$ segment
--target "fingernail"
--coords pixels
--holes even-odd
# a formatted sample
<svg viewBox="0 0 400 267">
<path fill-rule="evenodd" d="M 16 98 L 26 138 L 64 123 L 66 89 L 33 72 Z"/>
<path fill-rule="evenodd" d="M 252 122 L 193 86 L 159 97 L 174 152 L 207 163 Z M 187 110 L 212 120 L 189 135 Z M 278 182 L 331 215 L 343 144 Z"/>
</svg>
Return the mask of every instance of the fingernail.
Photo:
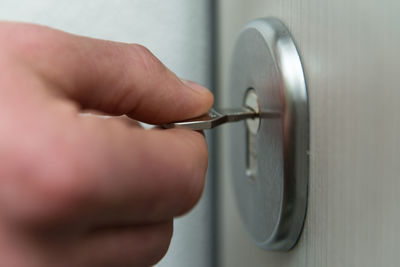
<svg viewBox="0 0 400 267">
<path fill-rule="evenodd" d="M 199 84 L 192 81 L 187 80 L 183 79 L 181 79 L 184 84 L 194 90 L 201 93 L 210 92 L 207 88 Z"/>
</svg>

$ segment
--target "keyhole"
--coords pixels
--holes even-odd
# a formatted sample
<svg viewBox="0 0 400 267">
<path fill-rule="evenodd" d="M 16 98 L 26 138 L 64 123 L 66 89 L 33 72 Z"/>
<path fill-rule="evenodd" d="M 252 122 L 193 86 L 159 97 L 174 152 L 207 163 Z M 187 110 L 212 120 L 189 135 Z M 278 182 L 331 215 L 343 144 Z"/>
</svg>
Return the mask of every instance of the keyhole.
<svg viewBox="0 0 400 267">
<path fill-rule="evenodd" d="M 257 134 L 260 127 L 260 116 L 255 118 L 246 120 L 246 124 L 247 132 L 246 130 L 247 146 L 247 151 L 246 156 L 247 158 L 246 163 L 247 163 L 246 170 L 246 175 L 251 181 L 255 181 L 257 176 Z M 246 93 L 244 101 L 244 106 L 251 109 L 257 113 L 260 113 L 260 107 L 258 99 L 256 92 L 253 88 L 249 88 Z"/>
</svg>

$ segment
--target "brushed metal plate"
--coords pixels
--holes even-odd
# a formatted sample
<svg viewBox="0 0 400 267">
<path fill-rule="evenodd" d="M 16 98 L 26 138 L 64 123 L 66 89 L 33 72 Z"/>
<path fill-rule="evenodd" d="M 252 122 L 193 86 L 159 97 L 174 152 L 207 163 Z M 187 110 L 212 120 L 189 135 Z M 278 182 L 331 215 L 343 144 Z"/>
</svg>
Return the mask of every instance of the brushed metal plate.
<svg viewBox="0 0 400 267">
<path fill-rule="evenodd" d="M 231 173 L 238 207 L 244 223 L 249 233 L 257 245 L 267 250 L 289 250 L 295 245 L 301 233 L 306 213 L 308 188 L 309 164 L 309 117 L 306 85 L 301 61 L 292 37 L 286 27 L 278 20 L 274 18 L 252 20 L 241 32 L 234 50 L 230 77 L 230 96 L 229 105 L 234 107 L 243 105 L 244 97 L 249 88 L 253 88 L 258 96 L 261 112 L 261 120 L 253 149 L 256 154 L 256 176 L 251 178 L 246 174 L 248 149 L 245 122 L 229 125 L 229 139 L 234 152 L 229 155 L 230 159 Z M 262 117 L 263 110 L 277 110 L 281 116 L 273 117 Z"/>
</svg>

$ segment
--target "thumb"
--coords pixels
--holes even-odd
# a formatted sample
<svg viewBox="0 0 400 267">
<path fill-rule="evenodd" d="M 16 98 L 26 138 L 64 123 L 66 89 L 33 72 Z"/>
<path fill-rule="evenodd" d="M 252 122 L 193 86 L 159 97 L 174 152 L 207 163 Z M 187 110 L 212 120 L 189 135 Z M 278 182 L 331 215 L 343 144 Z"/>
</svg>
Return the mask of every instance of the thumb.
<svg viewBox="0 0 400 267">
<path fill-rule="evenodd" d="M 26 24 L 6 23 L 0 33 L 11 37 L 8 41 L 9 47 L 23 62 L 27 63 L 37 73 L 63 94 L 59 94 L 78 102 L 83 109 L 93 109 L 116 115 L 126 114 L 135 119 L 149 123 L 157 124 L 186 119 L 202 115 L 209 110 L 213 103 L 213 95 L 205 88 L 192 82 L 182 81 L 172 72 L 168 69 L 147 49 L 140 45 L 119 43 L 77 36 L 45 27 Z M 8 30 L 14 34 L 7 34 Z"/>
<path fill-rule="evenodd" d="M 167 77 L 152 86 L 148 86 L 147 89 L 141 90 L 135 94 L 131 94 L 136 96 L 134 108 L 126 114 L 130 117 L 144 122 L 156 124 L 165 123 L 173 121 L 178 121 L 199 116 L 207 112 L 212 107 L 214 100 L 212 93 L 206 88 L 201 85 L 191 81 L 178 79 L 173 73 L 174 78 L 172 77 Z"/>
</svg>

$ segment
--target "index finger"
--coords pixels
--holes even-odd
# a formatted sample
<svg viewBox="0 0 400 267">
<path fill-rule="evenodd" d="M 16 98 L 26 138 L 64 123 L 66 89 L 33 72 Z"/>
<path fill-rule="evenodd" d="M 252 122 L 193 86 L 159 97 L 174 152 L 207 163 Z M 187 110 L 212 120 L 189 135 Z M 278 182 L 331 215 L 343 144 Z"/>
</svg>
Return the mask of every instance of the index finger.
<svg viewBox="0 0 400 267">
<path fill-rule="evenodd" d="M 89 191 L 91 202 L 86 197 L 86 204 L 92 203 L 90 207 L 92 218 L 107 222 L 128 222 L 144 223 L 160 221 L 180 215 L 191 209 L 199 199 L 203 189 L 208 162 L 208 154 L 205 139 L 201 133 L 182 129 L 160 130 L 145 130 L 137 128 L 128 128 L 119 121 L 107 120 L 107 124 L 95 118 L 86 117 L 82 122 L 85 130 L 83 136 L 91 139 L 84 142 L 86 149 L 81 150 L 79 157 L 81 165 L 94 167 L 86 170 L 90 173 L 86 179 L 86 187 Z M 102 131 L 98 132 L 101 126 Z"/>
</svg>

